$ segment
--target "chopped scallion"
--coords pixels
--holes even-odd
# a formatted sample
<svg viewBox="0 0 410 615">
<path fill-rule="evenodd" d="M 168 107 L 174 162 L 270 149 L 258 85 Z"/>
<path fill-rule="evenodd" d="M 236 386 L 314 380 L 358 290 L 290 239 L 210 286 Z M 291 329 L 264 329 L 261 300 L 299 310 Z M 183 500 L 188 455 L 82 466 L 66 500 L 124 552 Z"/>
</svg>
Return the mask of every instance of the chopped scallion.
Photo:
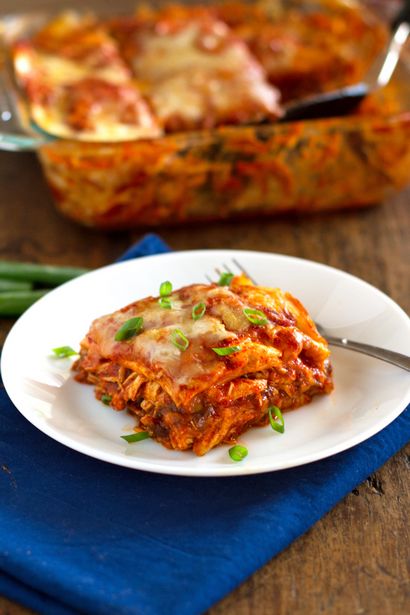
<svg viewBox="0 0 410 615">
<path fill-rule="evenodd" d="M 137 442 L 150 438 L 149 432 L 141 431 L 132 434 L 121 436 L 121 438 L 125 440 L 129 443 Z"/>
<path fill-rule="evenodd" d="M 238 445 L 231 447 L 228 452 L 232 460 L 236 462 L 242 461 L 248 454 L 248 452 L 247 448 L 241 445 Z"/>
<path fill-rule="evenodd" d="M 280 409 L 274 405 L 268 408 L 269 419 L 272 429 L 279 433 L 284 433 L 285 429 L 284 423 L 284 419 Z"/>
<path fill-rule="evenodd" d="M 265 314 L 261 311 L 256 309 L 250 308 L 245 308 L 244 307 L 243 312 L 246 317 L 252 324 L 260 326 L 266 325 L 268 323 L 268 319 Z"/>
<path fill-rule="evenodd" d="M 115 335 L 115 341 L 122 341 L 127 340 L 133 337 L 138 334 L 141 330 L 143 325 L 143 317 L 135 317 L 128 320 L 120 327 Z"/>
<path fill-rule="evenodd" d="M 242 350 L 240 346 L 230 346 L 232 347 L 212 348 L 212 349 L 217 355 L 222 356 L 227 356 L 238 352 Z"/>
<path fill-rule="evenodd" d="M 170 339 L 171 337 L 171 341 L 179 350 L 184 351 L 188 348 L 189 344 L 189 340 L 188 339 L 180 329 L 175 329 L 171 334 Z"/>
<path fill-rule="evenodd" d="M 198 320 L 204 316 L 206 310 L 206 306 L 204 302 L 200 302 L 193 306 L 192 311 L 192 319 L 194 320 Z"/>
<path fill-rule="evenodd" d="M 112 396 L 107 394 L 103 394 L 101 397 L 101 399 L 102 403 L 106 405 L 110 405 L 110 404 L 112 400 Z"/>
<path fill-rule="evenodd" d="M 172 283 L 169 281 L 163 281 L 160 286 L 159 293 L 161 297 L 165 297 L 169 296 L 172 292 L 173 286 L 172 288 Z"/>
<path fill-rule="evenodd" d="M 171 309 L 172 307 L 172 305 L 170 297 L 168 297 L 164 296 L 159 298 L 158 302 L 161 308 L 166 309 Z"/>
<path fill-rule="evenodd" d="M 77 353 L 72 347 L 68 346 L 60 346 L 62 347 L 53 348 L 52 350 L 54 354 L 55 354 L 57 358 L 66 358 L 71 356 L 78 355 L 78 351 Z"/>
<path fill-rule="evenodd" d="M 229 286 L 234 275 L 233 273 L 224 272 L 222 273 L 221 274 L 218 283 L 219 286 Z"/>
</svg>

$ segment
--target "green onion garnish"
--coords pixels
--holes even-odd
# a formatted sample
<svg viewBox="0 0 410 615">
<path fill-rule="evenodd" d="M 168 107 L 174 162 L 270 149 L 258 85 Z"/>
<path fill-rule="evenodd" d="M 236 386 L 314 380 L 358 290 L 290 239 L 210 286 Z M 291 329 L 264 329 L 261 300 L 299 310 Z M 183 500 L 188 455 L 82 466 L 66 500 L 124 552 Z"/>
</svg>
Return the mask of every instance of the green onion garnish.
<svg viewBox="0 0 410 615">
<path fill-rule="evenodd" d="M 110 404 L 112 400 L 112 396 L 107 394 L 103 394 L 101 397 L 101 399 L 102 403 L 106 405 L 110 405 Z"/>
<path fill-rule="evenodd" d="M 279 433 L 284 433 L 285 429 L 284 424 L 284 419 L 282 414 L 280 410 L 277 406 L 274 405 L 270 407 L 269 406 L 268 411 L 270 424 L 273 430 L 277 431 Z"/>
<path fill-rule="evenodd" d="M 53 348 L 52 350 L 56 357 L 61 358 L 66 358 L 72 356 L 80 354 L 71 347 L 69 346 L 60 346 L 62 347 Z"/>
<path fill-rule="evenodd" d="M 141 431 L 132 434 L 121 436 L 121 438 L 125 440 L 129 443 L 131 443 L 141 441 L 150 438 L 149 432 Z"/>
<path fill-rule="evenodd" d="M 206 310 L 206 306 L 204 302 L 200 302 L 193 306 L 192 311 L 192 319 L 194 320 L 198 320 L 204 316 Z"/>
<path fill-rule="evenodd" d="M 243 312 L 246 317 L 252 324 L 262 326 L 267 324 L 268 323 L 268 319 L 265 314 L 261 311 L 256 309 L 250 308 L 245 308 L 244 307 Z"/>
<path fill-rule="evenodd" d="M 179 350 L 184 351 L 188 348 L 189 344 L 189 340 L 188 339 L 180 329 L 175 329 L 171 334 L 170 339 L 171 337 L 171 341 Z"/>
<path fill-rule="evenodd" d="M 242 461 L 248 454 L 248 452 L 247 448 L 241 445 L 237 445 L 229 449 L 229 454 L 232 460 L 236 462 Z"/>
<path fill-rule="evenodd" d="M 143 317 L 135 317 L 128 320 L 120 327 L 115 336 L 115 341 L 122 341 L 127 340 L 133 337 L 138 334 L 141 330 L 143 325 Z"/>
<path fill-rule="evenodd" d="M 171 309 L 172 307 L 171 301 L 170 297 L 168 297 L 164 296 L 159 298 L 158 302 L 160 306 L 161 307 L 165 309 Z"/>
<path fill-rule="evenodd" d="M 172 292 L 172 283 L 169 281 L 164 281 L 166 282 L 162 282 L 160 286 L 159 293 L 161 297 L 165 297 L 169 296 Z"/>
<path fill-rule="evenodd" d="M 234 274 L 232 273 L 225 272 L 221 274 L 218 283 L 219 286 L 229 286 L 231 281 L 234 276 Z"/>
<path fill-rule="evenodd" d="M 212 349 L 217 355 L 222 356 L 227 356 L 238 352 L 242 350 L 240 346 L 230 346 L 232 347 L 212 348 Z"/>
</svg>

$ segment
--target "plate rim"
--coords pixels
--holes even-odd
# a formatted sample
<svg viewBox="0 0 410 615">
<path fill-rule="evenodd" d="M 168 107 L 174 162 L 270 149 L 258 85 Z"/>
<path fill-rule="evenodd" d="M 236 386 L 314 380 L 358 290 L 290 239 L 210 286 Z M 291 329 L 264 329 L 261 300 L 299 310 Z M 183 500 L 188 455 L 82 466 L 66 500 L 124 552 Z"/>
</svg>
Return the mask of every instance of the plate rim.
<svg viewBox="0 0 410 615">
<path fill-rule="evenodd" d="M 406 408 L 410 401 L 410 382 L 406 393 L 388 415 L 347 441 L 327 447 L 318 453 L 307 453 L 286 462 L 274 463 L 269 467 L 262 466 L 256 468 L 246 464 L 229 464 L 211 469 L 205 466 L 203 470 L 199 467 L 169 465 L 169 461 L 161 461 L 155 465 L 143 458 L 122 456 L 117 453 L 105 452 L 99 448 L 84 444 L 51 427 L 44 421 L 36 419 L 31 410 L 21 409 L 15 402 L 14 391 L 9 392 L 8 354 L 12 351 L 13 338 L 22 323 L 45 302 L 50 294 L 54 295 L 64 290 L 67 285 L 71 285 L 81 278 L 103 274 L 108 270 L 119 269 L 133 262 L 143 263 L 149 260 L 163 260 L 185 258 L 192 256 L 212 256 L 224 254 L 239 257 L 248 255 L 282 260 L 296 264 L 300 263 L 344 276 L 367 287 L 372 292 L 376 292 L 397 315 L 405 318 L 410 333 L 410 319 L 402 307 L 385 293 L 365 280 L 341 269 L 314 260 L 272 252 L 252 250 L 222 249 L 203 249 L 199 250 L 185 250 L 137 257 L 109 264 L 90 271 L 53 289 L 22 314 L 13 325 L 6 338 L 1 356 L 1 373 L 6 392 L 18 412 L 35 427 L 46 435 L 62 445 L 95 459 L 130 469 L 168 475 L 192 477 L 231 477 L 279 471 L 319 461 L 347 450 L 367 440 L 381 431 L 396 419 Z"/>
</svg>

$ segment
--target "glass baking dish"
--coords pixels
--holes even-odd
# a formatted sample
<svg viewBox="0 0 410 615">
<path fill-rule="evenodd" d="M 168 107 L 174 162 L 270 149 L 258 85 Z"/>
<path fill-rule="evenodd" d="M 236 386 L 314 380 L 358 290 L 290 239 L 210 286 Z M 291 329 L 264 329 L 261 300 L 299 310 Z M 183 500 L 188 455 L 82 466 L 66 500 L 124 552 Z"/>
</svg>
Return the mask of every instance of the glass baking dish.
<svg viewBox="0 0 410 615">
<path fill-rule="evenodd" d="M 14 39 L 34 33 L 51 15 L 28 14 L 0 19 L 3 56 L 0 88 L 0 114 L 5 128 L 0 135 L 0 150 L 36 150 L 58 210 L 81 224 L 102 229 L 114 229 L 276 214 L 294 211 L 310 212 L 371 205 L 382 201 L 405 186 L 410 180 L 410 71 L 407 63 L 402 62 L 389 85 L 367 99 L 355 114 L 338 118 L 253 125 L 222 126 L 218 128 L 172 134 L 153 139 L 115 142 L 87 142 L 75 139 L 50 138 L 30 123 L 25 99 L 10 73 L 8 51 Z M 328 11 L 346 4 L 346 0 L 315 0 L 314 4 Z M 313 4 L 299 0 L 296 4 L 305 8 Z M 270 11 L 278 4 L 273 1 L 269 3 Z"/>
</svg>

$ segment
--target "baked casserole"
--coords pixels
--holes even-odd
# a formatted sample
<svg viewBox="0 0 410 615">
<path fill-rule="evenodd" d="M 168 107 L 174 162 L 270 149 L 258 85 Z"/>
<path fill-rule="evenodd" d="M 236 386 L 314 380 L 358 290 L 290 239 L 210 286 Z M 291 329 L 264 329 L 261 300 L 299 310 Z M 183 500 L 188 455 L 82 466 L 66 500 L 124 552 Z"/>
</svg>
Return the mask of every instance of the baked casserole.
<svg viewBox="0 0 410 615">
<path fill-rule="evenodd" d="M 333 387 L 332 373 L 327 342 L 319 334 L 311 318 L 300 302 L 291 295 L 278 289 L 256 286 L 243 275 L 231 278 L 228 284 L 193 284 L 173 292 L 168 281 L 169 291 L 159 297 L 149 297 L 135 302 L 113 313 L 96 319 L 81 344 L 80 357 L 73 366 L 77 380 L 94 385 L 96 398 L 107 401 L 116 410 L 129 410 L 137 419 L 136 430 L 147 434 L 168 448 L 179 450 L 191 449 L 198 455 L 202 455 L 219 444 L 233 442 L 250 427 L 266 425 L 269 421 L 269 409 L 273 406 L 283 411 L 296 408 L 311 401 L 314 396 L 330 393 Z"/>
<path fill-rule="evenodd" d="M 284 103 L 360 81 L 388 40 L 388 27 L 358 2 L 341 0 L 273 0 L 250 4 L 235 2 L 207 5 L 166 4 L 156 9 L 140 8 L 132 15 L 104 18 L 88 13 L 66 12 L 26 31 L 16 20 L 7 44 L 12 56 L 15 77 L 39 140 L 38 153 L 58 208 L 76 222 L 108 229 L 298 211 L 311 211 L 368 205 L 384 199 L 409 181 L 410 156 L 409 79 L 404 65 L 388 88 L 368 98 L 353 115 L 333 119 L 280 123 Z"/>
</svg>

